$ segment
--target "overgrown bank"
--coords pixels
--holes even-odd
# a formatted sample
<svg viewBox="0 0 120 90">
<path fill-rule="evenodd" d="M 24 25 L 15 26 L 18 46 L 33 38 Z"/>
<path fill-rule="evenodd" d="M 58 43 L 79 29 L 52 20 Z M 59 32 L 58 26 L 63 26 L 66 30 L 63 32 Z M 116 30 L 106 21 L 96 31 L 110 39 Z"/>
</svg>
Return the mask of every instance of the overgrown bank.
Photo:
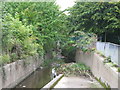
<svg viewBox="0 0 120 90">
<path fill-rule="evenodd" d="M 57 42 L 60 41 L 65 40 L 66 35 L 67 33 L 66 23 L 66 15 L 60 11 L 59 12 L 59 7 L 54 3 L 56 2 L 36 2 L 3 2 L 2 5 L 2 40 L 2 52 L 0 52 L 0 64 L 5 64 L 13 62 L 20 59 L 24 59 L 30 56 L 33 56 L 37 54 L 40 56 L 44 57 L 48 55 L 49 58 L 52 58 L 53 52 L 56 53 L 57 51 Z"/>
</svg>

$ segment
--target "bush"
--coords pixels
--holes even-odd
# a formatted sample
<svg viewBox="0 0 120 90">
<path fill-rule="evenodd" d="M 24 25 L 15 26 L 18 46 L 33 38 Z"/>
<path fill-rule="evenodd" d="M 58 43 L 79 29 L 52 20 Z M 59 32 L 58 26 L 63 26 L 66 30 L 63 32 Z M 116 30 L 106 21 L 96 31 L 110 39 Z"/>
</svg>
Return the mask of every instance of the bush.
<svg viewBox="0 0 120 90">
<path fill-rule="evenodd" d="M 7 55 L 3 55 L 2 58 L 2 63 L 10 63 L 10 57 L 7 53 Z"/>
</svg>

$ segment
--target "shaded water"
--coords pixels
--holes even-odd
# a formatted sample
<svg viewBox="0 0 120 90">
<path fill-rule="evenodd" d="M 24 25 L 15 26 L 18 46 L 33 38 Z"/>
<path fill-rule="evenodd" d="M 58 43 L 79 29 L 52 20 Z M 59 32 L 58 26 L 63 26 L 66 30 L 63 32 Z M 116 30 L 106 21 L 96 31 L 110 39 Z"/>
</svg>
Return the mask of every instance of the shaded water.
<svg viewBox="0 0 120 90">
<path fill-rule="evenodd" d="M 15 88 L 41 88 L 48 83 L 51 79 L 51 68 L 45 68 L 41 69 L 38 69 L 34 72 L 28 77 L 16 86 Z"/>
</svg>

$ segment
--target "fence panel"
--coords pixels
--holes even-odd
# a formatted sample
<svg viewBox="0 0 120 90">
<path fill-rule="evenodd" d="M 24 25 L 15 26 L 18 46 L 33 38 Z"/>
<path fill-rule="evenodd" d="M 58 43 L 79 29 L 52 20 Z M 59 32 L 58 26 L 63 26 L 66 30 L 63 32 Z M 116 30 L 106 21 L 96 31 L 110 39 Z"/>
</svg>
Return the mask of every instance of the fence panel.
<svg viewBox="0 0 120 90">
<path fill-rule="evenodd" d="M 115 44 L 107 42 L 97 42 L 96 45 L 96 49 L 101 52 L 107 57 L 110 56 L 111 57 L 111 61 L 118 65 L 120 65 L 120 45 Z"/>
</svg>

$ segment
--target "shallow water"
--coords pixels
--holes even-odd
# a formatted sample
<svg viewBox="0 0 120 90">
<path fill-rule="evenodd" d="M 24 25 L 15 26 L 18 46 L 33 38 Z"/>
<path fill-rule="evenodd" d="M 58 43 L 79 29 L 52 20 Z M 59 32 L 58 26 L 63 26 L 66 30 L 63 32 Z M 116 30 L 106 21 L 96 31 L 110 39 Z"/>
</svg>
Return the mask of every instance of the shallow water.
<svg viewBox="0 0 120 90">
<path fill-rule="evenodd" d="M 15 88 L 41 88 L 48 83 L 51 79 L 51 68 L 45 68 L 41 69 L 38 69 L 35 71 L 29 76 L 16 86 Z"/>
</svg>

